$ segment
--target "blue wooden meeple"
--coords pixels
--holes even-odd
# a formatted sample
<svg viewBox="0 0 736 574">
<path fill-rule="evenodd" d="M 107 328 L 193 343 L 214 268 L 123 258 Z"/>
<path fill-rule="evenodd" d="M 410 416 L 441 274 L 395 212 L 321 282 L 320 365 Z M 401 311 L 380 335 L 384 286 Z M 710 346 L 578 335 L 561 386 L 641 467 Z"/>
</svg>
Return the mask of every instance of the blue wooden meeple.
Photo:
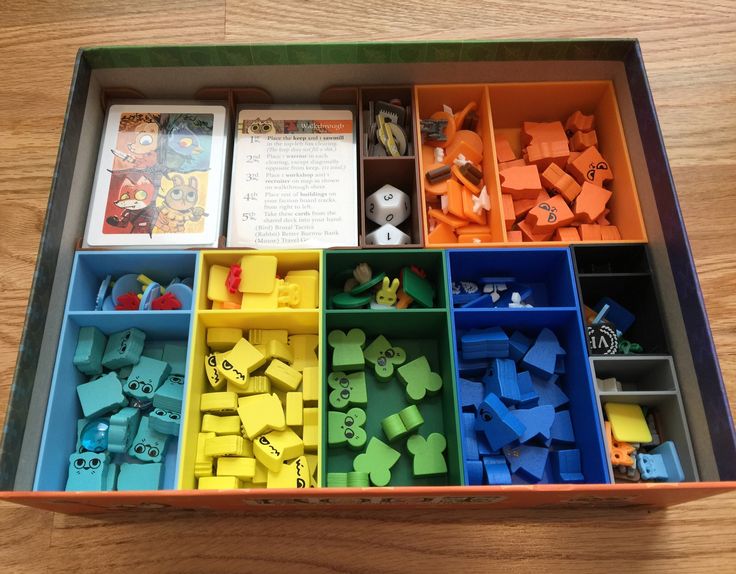
<svg viewBox="0 0 736 574">
<path fill-rule="evenodd" d="M 478 423 L 479 427 L 484 433 L 492 449 L 498 450 L 519 438 L 524 432 L 526 428 L 522 422 L 509 410 L 497 396 L 492 393 L 487 395 L 479 407 L 478 416 Z"/>
<path fill-rule="evenodd" d="M 555 478 L 558 482 L 565 483 L 579 483 L 584 482 L 584 476 L 581 469 L 581 457 L 579 449 L 568 449 L 566 450 L 552 451 L 551 456 L 552 467 Z"/>
<path fill-rule="evenodd" d="M 484 385 L 486 394 L 493 393 L 507 405 L 514 405 L 520 403 L 520 392 L 517 380 L 516 366 L 513 360 L 500 358 L 494 358 L 482 381 Z"/>
<path fill-rule="evenodd" d="M 482 457 L 482 462 L 485 474 L 487 484 L 494 485 L 508 485 L 512 483 L 511 474 L 506 459 L 503 455 L 492 455 Z"/>
<path fill-rule="evenodd" d="M 137 432 L 141 416 L 140 409 L 132 407 L 125 407 L 110 417 L 110 424 L 108 434 L 108 450 L 112 453 L 125 453 L 130 448 L 133 439 Z"/>
<path fill-rule="evenodd" d="M 184 384 L 184 377 L 177 375 L 170 375 L 161 386 L 154 394 L 153 399 L 153 407 L 160 408 L 175 412 L 182 412 L 182 407 Z"/>
<path fill-rule="evenodd" d="M 550 405 L 543 405 L 528 409 L 518 409 L 513 411 L 514 416 L 527 428 L 518 439 L 521 444 L 537 439 L 544 441 L 550 439 L 550 430 L 555 418 L 555 409 Z"/>
</svg>

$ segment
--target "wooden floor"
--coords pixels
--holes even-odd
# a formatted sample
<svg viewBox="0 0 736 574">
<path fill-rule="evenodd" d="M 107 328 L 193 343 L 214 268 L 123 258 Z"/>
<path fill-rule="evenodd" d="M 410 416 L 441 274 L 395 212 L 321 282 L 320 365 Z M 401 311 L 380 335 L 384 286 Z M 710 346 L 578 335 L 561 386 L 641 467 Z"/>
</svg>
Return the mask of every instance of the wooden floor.
<svg viewBox="0 0 736 574">
<path fill-rule="evenodd" d="M 540 37 L 639 37 L 733 408 L 736 391 L 736 213 L 733 206 L 736 160 L 736 2 L 657 1 L 580 3 L 527 0 L 510 9 L 497 1 L 419 2 L 359 2 L 291 0 L 200 0 L 127 2 L 2 0 L 0 10 L 0 288 L 0 420 L 4 411 L 17 353 L 76 50 L 81 46 L 112 44 L 426 40 Z M 559 571 L 575 563 L 575 571 L 660 572 L 733 572 L 736 568 L 736 494 L 665 510 L 476 512 L 450 510 L 373 513 L 363 517 L 348 513 L 263 515 L 253 520 L 231 515 L 150 513 L 97 519 L 71 517 L 0 504 L 0 570 L 7 572 L 72 571 L 96 572 L 167 571 L 480 572 L 495 566 L 508 571 Z"/>
</svg>

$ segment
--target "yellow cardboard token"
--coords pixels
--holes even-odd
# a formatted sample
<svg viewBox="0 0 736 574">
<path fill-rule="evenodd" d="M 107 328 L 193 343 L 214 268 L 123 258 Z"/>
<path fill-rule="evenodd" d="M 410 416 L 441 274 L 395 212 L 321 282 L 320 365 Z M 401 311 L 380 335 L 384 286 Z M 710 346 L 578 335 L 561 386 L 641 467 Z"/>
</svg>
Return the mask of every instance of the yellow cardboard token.
<svg viewBox="0 0 736 574">
<path fill-rule="evenodd" d="M 207 294 L 208 299 L 214 302 L 225 302 L 240 305 L 242 296 L 240 292 L 230 293 L 227 288 L 225 283 L 229 272 L 229 267 L 217 265 L 212 265 L 209 270 L 209 274 Z"/>
<path fill-rule="evenodd" d="M 311 452 L 312 451 L 316 452 L 319 440 L 318 431 L 318 425 L 319 419 L 318 412 L 318 408 L 305 408 L 303 412 L 303 426 L 302 437 L 305 451 Z"/>
<path fill-rule="evenodd" d="M 282 464 L 280 470 L 268 472 L 267 488 L 309 488 L 311 484 L 311 473 L 305 456 L 301 456 L 293 462 L 289 464 Z"/>
<path fill-rule="evenodd" d="M 302 372 L 305 367 L 318 367 L 318 359 L 316 351 L 319 344 L 319 337 L 315 335 L 302 334 L 304 335 L 291 335 L 289 338 L 289 345 L 293 354 L 292 368 Z"/>
<path fill-rule="evenodd" d="M 254 345 L 266 345 L 271 341 L 278 341 L 284 345 L 288 345 L 288 330 L 278 330 L 250 329 L 248 332 L 248 340 Z"/>
<path fill-rule="evenodd" d="M 227 385 L 227 390 L 234 392 L 240 396 L 244 396 L 271 392 L 271 383 L 269 378 L 263 375 L 250 375 L 245 386 L 237 385 L 229 381 Z"/>
<path fill-rule="evenodd" d="M 218 435 L 240 435 L 241 431 L 241 424 L 240 417 L 236 415 L 228 416 L 219 416 L 211 414 L 205 414 L 202 419 L 202 426 L 201 431 L 204 433 L 214 433 Z"/>
<path fill-rule="evenodd" d="M 218 412 L 220 413 L 235 412 L 238 406 L 238 396 L 232 392 L 223 391 L 219 392 L 210 392 L 202 394 L 200 401 L 200 410 L 203 412 Z"/>
<path fill-rule="evenodd" d="M 612 403 L 608 402 L 603 405 L 608 421 L 610 422 L 613 435 L 616 440 L 631 443 L 648 443 L 652 441 L 652 436 L 641 408 L 638 404 Z"/>
<path fill-rule="evenodd" d="M 319 275 L 317 270 L 295 270 L 288 272 L 285 278 L 286 283 L 299 285 L 300 291 L 300 299 L 299 304 L 295 307 L 305 309 L 315 309 L 319 307 Z"/>
<path fill-rule="evenodd" d="M 197 446 L 195 458 L 194 475 L 198 478 L 209 476 L 212 476 L 213 458 L 205 453 L 205 445 L 206 441 L 216 436 L 214 432 L 204 432 L 202 433 L 198 433 L 197 440 Z"/>
<path fill-rule="evenodd" d="M 212 477 L 203 477 L 198 480 L 198 490 L 224 490 L 241 488 L 241 482 L 236 476 L 214 476 Z"/>
<path fill-rule="evenodd" d="M 241 258 L 240 264 L 241 270 L 241 281 L 239 287 L 240 293 L 271 293 L 275 288 L 278 261 L 275 256 L 263 255 L 246 255 Z"/>
<path fill-rule="evenodd" d="M 255 474 L 256 464 L 255 458 L 237 457 L 224 457 L 217 460 L 217 476 L 234 476 L 241 480 L 251 480 Z"/>
<path fill-rule="evenodd" d="M 242 397 L 238 400 L 238 407 L 237 411 L 242 421 L 246 436 L 252 440 L 256 437 L 270 430 L 281 430 L 285 428 L 285 418 L 283 408 L 278 398 L 275 394 L 261 394 Z"/>
<path fill-rule="evenodd" d="M 287 426 L 302 426 L 303 422 L 303 394 L 300 392 L 289 392 L 286 394 L 285 417 Z"/>
<path fill-rule="evenodd" d="M 271 381 L 273 386 L 285 391 L 295 391 L 301 382 L 302 376 L 300 372 L 278 359 L 273 359 L 264 373 Z"/>
<path fill-rule="evenodd" d="M 279 470 L 283 462 L 294 458 L 303 454 L 303 444 L 302 440 L 294 431 L 287 427 L 283 430 L 269 432 L 261 436 L 254 440 L 253 447 L 255 458 L 270 470 L 275 472 Z"/>
<path fill-rule="evenodd" d="M 239 435 L 224 435 L 210 438 L 205 441 L 205 455 L 213 457 L 230 456 L 243 456 L 243 452 L 244 446 L 243 441 L 243 437 Z"/>
<path fill-rule="evenodd" d="M 302 373 L 302 386 L 303 400 L 305 404 L 317 403 L 319 396 L 319 371 L 317 367 L 305 367 Z"/>
<path fill-rule="evenodd" d="M 243 334 L 241 329 L 235 328 L 218 327 L 214 328 L 208 328 L 206 333 L 207 341 L 207 346 L 214 352 L 222 352 L 229 351 L 242 338 Z"/>
<path fill-rule="evenodd" d="M 222 390 L 228 380 L 221 376 L 218 370 L 218 363 L 216 353 L 210 353 L 205 358 L 205 372 L 212 388 L 217 391 Z"/>
<path fill-rule="evenodd" d="M 228 352 L 218 367 L 222 375 L 230 381 L 236 384 L 243 386 L 247 385 L 248 374 L 262 365 L 267 361 L 264 355 L 245 339 L 241 338 L 231 351 Z"/>
</svg>

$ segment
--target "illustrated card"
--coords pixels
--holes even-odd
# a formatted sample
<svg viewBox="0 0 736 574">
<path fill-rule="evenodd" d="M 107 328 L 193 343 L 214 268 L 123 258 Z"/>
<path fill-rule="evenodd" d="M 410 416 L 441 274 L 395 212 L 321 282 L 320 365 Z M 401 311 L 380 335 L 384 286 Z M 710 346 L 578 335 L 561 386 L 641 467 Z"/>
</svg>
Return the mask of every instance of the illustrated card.
<svg viewBox="0 0 736 574">
<path fill-rule="evenodd" d="M 100 153 L 85 237 L 85 244 L 92 247 L 103 246 L 157 247 L 166 246 L 217 246 L 221 225 L 226 148 L 226 109 L 221 106 L 187 105 L 137 105 L 113 105 L 109 109 Z"/>
</svg>

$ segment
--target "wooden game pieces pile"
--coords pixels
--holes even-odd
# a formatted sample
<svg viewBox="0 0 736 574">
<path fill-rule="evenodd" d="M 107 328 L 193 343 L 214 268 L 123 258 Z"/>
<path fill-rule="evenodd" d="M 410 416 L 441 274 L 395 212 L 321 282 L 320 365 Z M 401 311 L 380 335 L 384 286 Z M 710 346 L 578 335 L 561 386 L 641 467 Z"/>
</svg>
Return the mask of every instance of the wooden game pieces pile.
<svg viewBox="0 0 736 574">
<path fill-rule="evenodd" d="M 249 330 L 247 340 L 239 328 L 209 328 L 207 332 L 207 345 L 211 352 L 205 358 L 205 372 L 212 390 L 201 395 L 200 410 L 203 415 L 197 446 L 194 472 L 200 490 L 247 488 L 308 488 L 317 483 L 318 411 L 319 382 L 317 349 L 319 336 L 308 334 L 290 334 L 285 330 Z"/>
<path fill-rule="evenodd" d="M 465 464 L 469 485 L 551 482 L 574 483 L 584 482 L 580 449 L 576 448 L 570 411 L 565 408 L 569 401 L 567 396 L 557 384 L 559 377 L 565 374 L 565 353 L 551 329 L 543 328 L 534 339 L 518 331 L 509 335 L 498 326 L 459 334 L 459 347 L 461 359 L 459 383 Z"/>
<path fill-rule="evenodd" d="M 401 452 L 374 435 L 369 439 L 365 427 L 369 402 L 366 381 L 366 370 L 370 370 L 379 384 L 396 384 L 391 380 L 396 377 L 405 387 L 408 406 L 382 420 L 381 427 L 387 441 L 392 444 L 408 436 L 405 447 L 413 457 L 413 476 L 418 477 L 433 476 L 448 473 L 444 454 L 447 439 L 440 433 L 431 433 L 425 437 L 416 431 L 425 423 L 417 404 L 426 397 L 440 392 L 443 382 L 439 374 L 433 372 L 425 355 L 409 361 L 405 349 L 393 345 L 382 334 L 365 348 L 366 337 L 361 329 L 352 329 L 346 333 L 340 330 L 332 330 L 327 338 L 332 350 L 331 373 L 328 378 L 330 410 L 328 414 L 328 447 L 348 446 L 356 450 L 366 450 L 353 459 L 353 472 L 328 472 L 327 487 L 351 487 L 388 486 L 391 480 L 391 469 L 401 457 Z"/>
<path fill-rule="evenodd" d="M 133 328 L 107 336 L 95 327 L 82 327 L 80 331 L 73 361 L 76 368 L 91 379 L 76 388 L 84 418 L 78 420 L 76 450 L 71 454 L 66 491 L 139 490 L 158 490 L 164 478 L 164 460 L 169 442 L 179 436 L 187 350 L 186 343 L 146 342 L 146 335 L 143 331 Z"/>
<path fill-rule="evenodd" d="M 571 241 L 617 240 L 621 238 L 618 228 L 607 220 L 610 210 L 606 207 L 613 194 L 605 186 L 615 178 L 610 166 L 597 147 L 597 136 L 594 128 L 595 118 L 576 111 L 567 120 L 563 128 L 561 121 L 545 122 L 524 122 L 521 131 L 522 158 L 517 158 L 510 141 L 502 136 L 494 137 L 501 185 L 503 215 L 509 241 Z"/>
</svg>

